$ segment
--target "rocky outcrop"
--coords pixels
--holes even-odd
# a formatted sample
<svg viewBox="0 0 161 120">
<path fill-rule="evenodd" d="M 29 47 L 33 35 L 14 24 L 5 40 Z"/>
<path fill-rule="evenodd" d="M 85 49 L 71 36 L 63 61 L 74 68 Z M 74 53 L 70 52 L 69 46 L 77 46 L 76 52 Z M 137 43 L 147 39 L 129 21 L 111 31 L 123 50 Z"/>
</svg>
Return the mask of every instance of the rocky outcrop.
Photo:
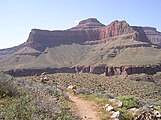
<svg viewBox="0 0 161 120">
<path fill-rule="evenodd" d="M 116 38 L 116 36 L 124 37 L 124 39 L 132 39 L 141 41 L 146 42 L 144 41 L 148 42 L 148 40 L 145 33 L 143 29 L 139 27 L 133 27 L 129 25 L 126 21 L 115 21 L 110 24 L 106 26 L 105 26 L 98 21 L 97 19 L 91 18 L 90 19 L 84 20 L 80 22 L 78 26 L 72 28 L 67 30 L 57 31 L 59 30 L 54 31 L 42 30 L 36 29 L 32 29 L 32 31 L 31 31 L 28 39 L 25 45 L 41 51 L 44 51 L 46 47 L 51 47 L 58 46 L 62 44 L 70 44 L 74 43 L 83 44 L 96 44 L 109 41 L 110 39 L 114 40 L 119 38 L 120 37 Z"/>
<path fill-rule="evenodd" d="M 84 30 L 95 29 L 100 28 L 106 26 L 101 23 L 95 18 L 90 18 L 85 20 L 80 21 L 78 25 L 77 26 L 70 29 L 71 30 Z"/>
<path fill-rule="evenodd" d="M 85 42 L 86 40 L 86 35 L 85 37 L 86 32 L 84 31 L 70 31 L 66 30 L 62 31 L 51 31 L 43 30 L 33 29 L 30 33 L 29 37 L 26 43 L 26 46 L 42 51 L 43 51 L 47 48 L 45 47 L 51 47 L 58 46 L 62 44 L 68 44 L 66 45 L 70 44 L 75 43 L 81 44 Z"/>
<path fill-rule="evenodd" d="M 147 37 L 152 43 L 157 44 L 161 46 L 161 33 L 156 30 L 156 28 L 150 27 L 143 27 L 144 32 L 146 33 Z"/>
<path fill-rule="evenodd" d="M 113 22 L 105 27 L 104 26 L 101 30 L 100 28 L 100 39 L 105 39 L 111 37 L 122 35 L 124 35 L 135 32 L 131 26 L 125 21 L 117 21 L 117 20 Z"/>
<path fill-rule="evenodd" d="M 15 77 L 22 76 L 26 76 L 41 75 L 43 73 L 49 74 L 60 73 L 76 73 L 75 69 L 73 66 L 72 68 L 68 67 L 64 67 L 60 68 L 50 68 L 36 69 L 31 69 L 33 68 L 29 69 L 14 69 L 16 70 L 12 69 L 11 70 L 4 72 Z"/>
<path fill-rule="evenodd" d="M 147 37 L 146 33 L 144 31 L 143 27 L 133 26 L 132 28 L 136 31 L 137 31 L 136 39 L 134 40 L 138 40 L 144 42 L 150 42 L 148 38 Z"/>
<path fill-rule="evenodd" d="M 121 66 L 117 67 L 104 65 L 92 66 L 79 66 L 69 67 L 53 68 L 35 69 L 19 69 L 6 71 L 5 73 L 15 76 L 25 76 L 40 75 L 45 72 L 45 73 L 49 74 L 60 73 L 85 73 L 100 74 L 104 74 L 105 76 L 122 75 L 126 75 L 139 74 L 143 73 L 151 75 L 158 73 L 156 72 L 161 72 L 161 63 L 159 66 L 159 64 L 157 65 L 153 65 L 135 66 L 131 66 L 129 65 L 125 66 Z"/>
</svg>

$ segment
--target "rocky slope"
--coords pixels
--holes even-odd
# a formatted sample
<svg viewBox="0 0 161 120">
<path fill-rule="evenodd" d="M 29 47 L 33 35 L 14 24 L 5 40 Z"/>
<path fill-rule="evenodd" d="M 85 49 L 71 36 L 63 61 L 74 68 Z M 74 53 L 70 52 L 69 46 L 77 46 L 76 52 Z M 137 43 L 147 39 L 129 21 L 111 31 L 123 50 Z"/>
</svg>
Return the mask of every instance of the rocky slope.
<svg viewBox="0 0 161 120">
<path fill-rule="evenodd" d="M 0 59 L 4 58 L 9 55 L 24 47 L 22 43 L 21 45 L 9 48 L 4 49 L 0 49 Z"/>
<path fill-rule="evenodd" d="M 0 71 L 9 71 L 10 74 L 23 75 L 32 75 L 37 73 L 40 74 L 43 72 L 55 73 L 60 72 L 73 72 L 71 73 L 82 72 L 110 75 L 127 74 L 142 73 L 153 74 L 161 70 L 161 50 L 159 47 L 161 43 L 161 33 L 154 28 L 148 27 L 143 27 L 131 26 L 125 21 L 114 21 L 110 24 L 106 26 L 101 23 L 95 18 L 89 18 L 89 19 L 81 21 L 77 26 L 67 30 L 62 30 L 50 31 L 46 30 L 32 29 L 26 42 L 19 46 L 12 48 L 4 50 L 0 50 Z"/>
</svg>

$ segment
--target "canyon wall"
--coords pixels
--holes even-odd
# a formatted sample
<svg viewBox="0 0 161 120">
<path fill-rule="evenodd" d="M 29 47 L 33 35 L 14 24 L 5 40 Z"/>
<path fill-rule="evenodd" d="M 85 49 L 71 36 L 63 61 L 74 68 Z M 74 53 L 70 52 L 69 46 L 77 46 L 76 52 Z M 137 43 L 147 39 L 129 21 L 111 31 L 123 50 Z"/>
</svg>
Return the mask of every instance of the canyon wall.
<svg viewBox="0 0 161 120">
<path fill-rule="evenodd" d="M 111 66 L 102 65 L 94 66 L 80 66 L 68 67 L 56 68 L 52 68 L 34 69 L 19 69 L 6 71 L 5 73 L 9 74 L 16 77 L 21 76 L 25 76 L 40 75 L 45 72 L 45 73 L 49 74 L 60 73 L 86 73 L 99 74 L 97 75 L 104 74 L 105 76 L 122 75 L 126 75 L 139 74 L 143 73 L 151 75 L 158 73 L 156 72 L 161 72 L 161 64 L 157 64 L 159 65 L 153 65 L 135 66 L 130 65 L 122 66 L 117 66 L 119 67 Z"/>
<path fill-rule="evenodd" d="M 137 40 L 145 42 L 145 41 L 148 42 L 148 40 L 144 32 L 141 28 L 133 27 L 132 27 L 125 21 L 115 21 L 110 24 L 106 26 L 105 26 L 98 21 L 92 18 L 80 22 L 78 26 L 72 28 L 67 30 L 57 31 L 51 31 L 34 29 L 31 31 L 28 39 L 25 45 L 38 50 L 43 51 L 44 51 L 46 47 L 51 47 L 58 46 L 62 44 L 70 44 L 74 43 L 83 44 L 90 42 L 97 43 L 102 43 L 102 40 L 108 40 L 113 37 L 122 35 L 125 36 L 129 36 L 128 38 Z M 97 41 L 99 42 L 94 42 Z"/>
</svg>

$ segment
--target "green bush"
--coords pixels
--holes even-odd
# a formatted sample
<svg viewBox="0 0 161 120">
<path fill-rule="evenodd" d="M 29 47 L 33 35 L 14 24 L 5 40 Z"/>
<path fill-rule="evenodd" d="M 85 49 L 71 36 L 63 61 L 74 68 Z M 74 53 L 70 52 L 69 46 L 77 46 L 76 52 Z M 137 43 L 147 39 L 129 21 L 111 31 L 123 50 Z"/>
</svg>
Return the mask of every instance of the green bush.
<svg viewBox="0 0 161 120">
<path fill-rule="evenodd" d="M 18 94 L 18 90 L 16 88 L 12 83 L 12 77 L 8 75 L 1 73 L 0 74 L 0 98 L 3 98 L 7 96 L 12 97 L 12 96 L 16 96 Z"/>
<path fill-rule="evenodd" d="M 21 96 L 11 101 L 14 101 L 11 103 L 7 106 L 6 105 L 5 112 L 6 110 L 4 117 L 5 115 L 5 119 L 12 120 L 18 119 L 20 120 L 24 119 L 26 120 L 30 120 L 32 117 L 34 113 L 35 109 L 34 104 L 29 100 L 28 96 L 23 96 L 25 95 Z"/>
<path fill-rule="evenodd" d="M 139 107 L 138 100 L 136 97 L 132 96 L 122 96 L 117 99 L 121 100 L 123 102 L 123 106 L 128 109 L 131 108 L 135 107 Z"/>
</svg>

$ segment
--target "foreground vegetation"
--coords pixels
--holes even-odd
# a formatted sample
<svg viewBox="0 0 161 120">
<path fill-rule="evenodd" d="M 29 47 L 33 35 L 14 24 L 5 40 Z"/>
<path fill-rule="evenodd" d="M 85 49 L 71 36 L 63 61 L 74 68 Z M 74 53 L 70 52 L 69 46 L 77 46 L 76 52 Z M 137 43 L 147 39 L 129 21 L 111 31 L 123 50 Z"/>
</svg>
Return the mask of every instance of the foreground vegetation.
<svg viewBox="0 0 161 120">
<path fill-rule="evenodd" d="M 122 120 L 132 120 L 132 114 L 129 112 L 131 108 L 136 108 L 140 110 L 140 111 L 144 111 L 148 109 L 147 106 L 155 106 L 155 110 L 160 111 L 161 113 L 160 105 L 161 107 L 161 87 L 157 86 L 154 82 L 140 81 L 138 80 L 138 76 L 134 75 L 135 76 L 117 76 L 109 77 L 101 76 L 90 74 L 53 74 L 47 75 L 33 76 L 14 78 L 8 75 L 0 73 L 0 119 L 13 120 L 17 119 L 22 120 L 22 119 L 29 120 L 33 119 L 36 120 L 79 120 L 75 113 L 71 111 L 71 103 L 66 92 L 73 92 L 71 91 L 67 91 L 68 86 L 73 85 L 71 86 L 76 86 L 76 91 L 74 91 L 75 95 L 78 95 L 78 97 L 96 102 L 98 106 L 97 110 L 100 114 L 101 120 L 110 119 L 111 113 L 108 112 L 102 107 L 108 104 L 114 105 L 109 99 L 114 99 L 122 101 L 124 106 L 121 108 L 114 108 L 115 111 L 120 111 L 122 114 Z M 141 75 L 139 78 L 143 79 L 145 75 Z"/>
<path fill-rule="evenodd" d="M 155 110 L 161 111 L 159 110 L 161 110 L 159 106 L 161 106 L 161 87 L 157 86 L 154 82 L 148 82 L 147 80 L 148 76 L 144 75 L 122 76 L 112 76 L 114 77 L 101 76 L 90 74 L 51 74 L 49 75 L 33 76 L 25 77 L 25 79 L 32 81 L 41 82 L 45 77 L 46 81 L 43 82 L 48 85 L 56 85 L 63 88 L 66 88 L 71 85 L 76 86 L 77 90 L 76 88 L 75 94 L 84 99 L 89 100 L 95 101 L 98 105 L 97 111 L 102 114 L 100 114 L 102 120 L 110 119 L 111 113 L 110 113 L 106 111 L 102 108 L 105 104 L 111 104 L 108 99 L 116 99 L 122 101 L 124 105 L 123 108 L 117 108 L 113 109 L 116 111 L 120 111 L 122 114 L 122 119 L 125 120 L 132 120 L 134 117 L 131 112 L 129 112 L 131 108 L 135 108 L 140 110 L 140 112 L 145 112 L 150 111 L 148 106 L 155 106 Z M 137 113 L 136 116 L 138 115 Z"/>
<path fill-rule="evenodd" d="M 65 98 L 63 93 L 55 88 L 54 86 L 44 85 L 46 84 L 37 83 L 33 81 L 29 81 L 22 79 L 17 79 L 10 77 L 12 76 L 5 75 L 1 73 L 0 82 L 0 119 L 13 120 L 32 120 L 30 119 L 39 120 L 74 120 L 79 119 L 70 111 L 69 102 L 69 101 Z"/>
<path fill-rule="evenodd" d="M 135 81 L 130 79 L 130 78 L 123 76 L 112 76 L 114 77 L 101 76 L 90 74 L 48 74 L 50 75 L 33 76 L 25 77 L 25 79 L 27 79 L 31 81 L 35 81 L 40 82 L 45 76 L 48 80 L 47 79 L 46 84 L 51 85 L 56 84 L 65 88 L 67 88 L 69 85 L 73 85 L 77 86 L 77 92 L 84 92 L 87 94 L 93 93 L 96 94 L 108 97 L 127 96 L 133 96 L 142 98 L 146 99 L 161 100 L 161 87 L 157 86 L 156 85 L 156 84 L 152 82 L 140 81 Z"/>
</svg>

